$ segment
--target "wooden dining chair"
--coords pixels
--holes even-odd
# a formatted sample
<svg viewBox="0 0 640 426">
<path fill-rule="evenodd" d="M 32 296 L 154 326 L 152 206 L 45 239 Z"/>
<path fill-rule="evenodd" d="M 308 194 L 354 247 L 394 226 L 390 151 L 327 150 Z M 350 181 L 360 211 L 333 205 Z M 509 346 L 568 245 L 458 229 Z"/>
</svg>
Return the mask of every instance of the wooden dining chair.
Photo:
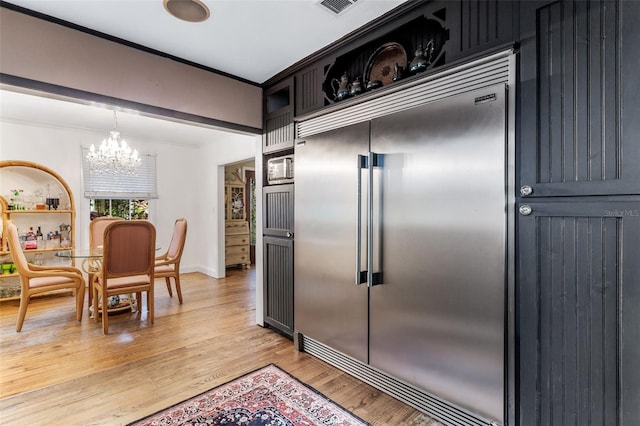
<svg viewBox="0 0 640 426">
<path fill-rule="evenodd" d="M 184 218 L 180 218 L 175 221 L 171 241 L 167 252 L 162 255 L 155 258 L 155 270 L 154 274 L 155 278 L 165 278 L 166 285 L 171 298 L 173 295 L 171 285 L 171 278 L 175 280 L 176 290 L 180 305 L 183 301 L 180 283 L 180 263 L 186 239 L 187 229 L 187 220 Z"/>
<path fill-rule="evenodd" d="M 138 311 L 142 312 L 142 300 L 140 296 L 145 291 L 147 296 L 148 321 L 153 325 L 154 319 L 154 267 L 156 232 L 155 227 L 149 222 L 145 220 L 123 220 L 110 223 L 105 229 L 104 233 L 102 265 L 101 270 L 94 274 L 93 283 L 93 304 L 94 318 L 96 322 L 101 310 L 103 330 L 104 334 L 108 334 L 108 300 L 110 296 L 135 293 L 138 295 Z"/>
<path fill-rule="evenodd" d="M 91 220 L 89 227 L 89 246 L 92 251 L 103 245 L 104 236 L 104 232 L 107 226 L 108 225 L 116 221 L 125 220 L 119 217 L 106 216 L 102 217 L 98 217 Z M 93 280 L 95 272 L 99 271 L 101 264 L 100 260 L 90 259 L 84 269 L 87 271 L 88 277 L 88 307 L 92 307 L 93 295 Z"/>
<path fill-rule="evenodd" d="M 20 277 L 21 289 L 19 310 L 16 331 L 20 332 L 24 322 L 28 305 L 32 296 L 36 294 L 56 290 L 73 289 L 76 299 L 76 317 L 78 321 L 82 320 L 84 303 L 85 281 L 80 270 L 74 267 L 58 265 L 52 266 L 42 266 L 29 264 L 21 247 L 16 226 L 12 221 L 8 221 L 8 239 L 12 257 Z"/>
</svg>

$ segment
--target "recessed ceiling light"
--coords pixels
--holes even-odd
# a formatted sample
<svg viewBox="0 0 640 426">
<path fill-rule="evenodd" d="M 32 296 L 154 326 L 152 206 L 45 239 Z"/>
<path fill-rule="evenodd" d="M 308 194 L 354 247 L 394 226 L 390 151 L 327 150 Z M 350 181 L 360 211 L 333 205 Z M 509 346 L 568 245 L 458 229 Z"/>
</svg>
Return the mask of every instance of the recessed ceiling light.
<svg viewBox="0 0 640 426">
<path fill-rule="evenodd" d="M 202 22 L 209 18 L 210 12 L 207 6 L 199 0 L 163 0 L 164 8 L 173 16 L 179 19 L 190 22 Z"/>
</svg>

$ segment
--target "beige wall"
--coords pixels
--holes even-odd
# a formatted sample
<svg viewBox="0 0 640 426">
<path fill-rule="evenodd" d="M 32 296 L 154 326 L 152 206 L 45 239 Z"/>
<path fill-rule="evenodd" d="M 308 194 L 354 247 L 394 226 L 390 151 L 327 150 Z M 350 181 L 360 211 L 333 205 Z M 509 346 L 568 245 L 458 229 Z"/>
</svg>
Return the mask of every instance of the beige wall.
<svg viewBox="0 0 640 426">
<path fill-rule="evenodd" d="M 177 111 L 255 128 L 262 128 L 262 89 L 230 78 L 110 41 L 5 8 L 0 8 L 0 72 L 11 75 Z"/>
</svg>

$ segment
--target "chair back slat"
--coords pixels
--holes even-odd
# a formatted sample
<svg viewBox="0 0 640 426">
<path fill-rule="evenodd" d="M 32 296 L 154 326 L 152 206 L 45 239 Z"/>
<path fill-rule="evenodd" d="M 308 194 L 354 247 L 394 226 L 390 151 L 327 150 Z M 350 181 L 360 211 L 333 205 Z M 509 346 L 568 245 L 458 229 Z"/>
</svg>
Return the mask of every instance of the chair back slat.
<svg viewBox="0 0 640 426">
<path fill-rule="evenodd" d="M 187 223 L 186 219 L 182 218 L 175 221 L 173 233 L 169 248 L 167 253 L 168 257 L 172 259 L 181 256 L 185 241 L 186 237 L 187 229 Z"/>
<path fill-rule="evenodd" d="M 99 217 L 93 219 L 90 223 L 90 230 L 89 234 L 90 242 L 90 248 L 95 248 L 99 246 L 104 244 L 104 232 L 107 226 L 111 223 L 116 221 L 125 220 L 118 217 Z"/>
<path fill-rule="evenodd" d="M 104 271 L 107 279 L 122 276 L 150 274 L 154 267 L 155 243 L 156 231 L 151 223 L 146 221 L 123 221 L 111 222 L 105 229 L 104 250 L 103 254 L 104 266 Z"/>
<path fill-rule="evenodd" d="M 12 255 L 13 262 L 18 270 L 18 273 L 23 275 L 29 272 L 30 270 L 28 262 L 20 244 L 17 227 L 13 222 L 9 221 L 8 223 L 9 231 L 9 245 Z"/>
</svg>

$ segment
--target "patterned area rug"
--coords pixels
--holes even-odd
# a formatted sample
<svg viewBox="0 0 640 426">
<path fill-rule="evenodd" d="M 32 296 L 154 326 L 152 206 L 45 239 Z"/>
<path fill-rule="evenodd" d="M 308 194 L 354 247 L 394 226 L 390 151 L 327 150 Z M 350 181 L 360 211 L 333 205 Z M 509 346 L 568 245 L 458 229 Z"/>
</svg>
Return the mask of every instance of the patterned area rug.
<svg viewBox="0 0 640 426">
<path fill-rule="evenodd" d="M 259 426 L 263 425 L 286 426 L 311 425 L 336 426 L 364 425 L 368 424 L 339 406 L 312 388 L 302 383 L 276 366 L 272 364 L 164 410 L 129 425 L 142 426 L 160 425 L 164 426 L 185 425 L 244 425 Z"/>
</svg>

